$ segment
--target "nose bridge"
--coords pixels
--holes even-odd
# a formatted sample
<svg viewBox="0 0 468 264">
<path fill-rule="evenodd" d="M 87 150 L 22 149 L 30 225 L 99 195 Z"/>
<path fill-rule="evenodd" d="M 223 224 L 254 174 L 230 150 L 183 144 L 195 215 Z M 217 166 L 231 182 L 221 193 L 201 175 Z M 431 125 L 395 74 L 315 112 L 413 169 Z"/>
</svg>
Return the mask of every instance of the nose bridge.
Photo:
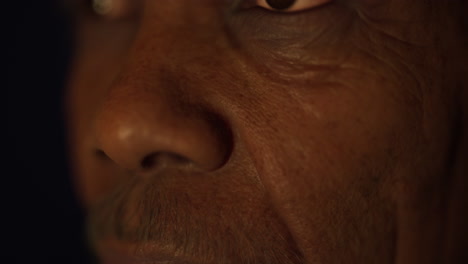
<svg viewBox="0 0 468 264">
<path fill-rule="evenodd" d="M 159 1 L 147 1 L 145 12 L 141 21 L 138 35 L 135 42 L 134 51 L 150 51 L 154 54 L 153 59 L 162 60 L 176 60 L 179 65 L 192 61 L 196 58 L 209 56 L 215 54 L 214 50 L 224 47 L 228 44 L 225 32 L 223 15 L 224 13 L 222 4 L 225 0 L 199 0 L 195 1 L 164 1 L 164 5 Z"/>
<path fill-rule="evenodd" d="M 206 62 L 212 51 L 195 33 L 187 34 L 188 25 L 172 24 L 164 28 L 160 23 L 157 29 L 143 25 L 129 54 L 127 62 L 119 76 L 111 86 L 96 118 L 95 133 L 99 148 L 120 166 L 127 169 L 139 171 L 147 169 L 149 163 L 152 168 L 163 166 L 180 166 L 188 164 L 206 170 L 214 170 L 222 166 L 228 156 L 230 149 L 231 135 L 230 130 L 220 116 L 204 106 L 201 96 L 204 88 L 195 72 L 200 72 L 200 64 Z M 206 35 L 202 39 L 206 40 Z"/>
<path fill-rule="evenodd" d="M 120 82 L 154 82 L 154 79 L 159 79 L 159 82 L 166 82 L 181 83 L 190 78 L 194 79 L 203 75 L 203 68 L 218 63 L 222 63 L 222 53 L 227 53 L 230 44 L 224 30 L 222 18 L 216 8 L 206 3 L 221 1 L 215 0 L 202 0 L 198 1 L 168 1 L 159 8 L 154 6 L 160 1 L 147 1 L 150 7 L 146 8 L 134 41 L 129 50 L 124 69 L 120 75 Z M 173 87 L 180 87 L 184 85 L 169 85 Z M 166 88 L 158 92 L 169 92 Z M 146 89 L 152 86 L 140 85 Z M 186 6 L 180 3 L 188 2 Z"/>
<path fill-rule="evenodd" d="M 153 31 L 158 28 L 184 27 L 190 27 L 192 32 L 198 28 L 215 27 L 221 24 L 222 17 L 227 7 L 226 3 L 231 0 L 207 0 L 185 1 L 146 1 L 143 17 L 145 21 L 150 23 L 143 23 L 150 27 Z"/>
</svg>

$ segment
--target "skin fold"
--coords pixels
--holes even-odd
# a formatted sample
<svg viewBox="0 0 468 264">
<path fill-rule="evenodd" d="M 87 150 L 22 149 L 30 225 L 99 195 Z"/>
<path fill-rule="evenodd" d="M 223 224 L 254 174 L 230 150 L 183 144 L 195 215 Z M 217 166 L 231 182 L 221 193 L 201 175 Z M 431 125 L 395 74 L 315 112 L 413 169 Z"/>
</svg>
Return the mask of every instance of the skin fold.
<svg viewBox="0 0 468 264">
<path fill-rule="evenodd" d="M 464 38 L 456 14 L 460 13 L 462 1 L 350 0 L 308 2 L 309 8 L 285 12 L 258 6 L 255 1 L 202 0 L 140 1 L 117 0 L 117 8 L 106 14 L 96 15 L 85 0 L 76 6 L 76 47 L 67 96 L 70 148 L 77 189 L 88 212 L 90 241 L 103 263 L 413 263 L 458 263 L 463 257 L 465 239 L 462 208 L 466 197 L 466 90 Z"/>
</svg>

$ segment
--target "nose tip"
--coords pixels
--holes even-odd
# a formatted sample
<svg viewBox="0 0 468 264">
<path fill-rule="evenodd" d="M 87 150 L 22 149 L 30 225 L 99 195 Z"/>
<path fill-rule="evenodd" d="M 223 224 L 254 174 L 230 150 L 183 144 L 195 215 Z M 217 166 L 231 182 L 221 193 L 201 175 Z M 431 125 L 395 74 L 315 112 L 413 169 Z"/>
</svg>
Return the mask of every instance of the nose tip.
<svg viewBox="0 0 468 264">
<path fill-rule="evenodd" d="M 163 168 L 170 167 L 197 169 L 207 171 L 212 171 L 218 169 L 225 163 L 229 156 L 231 145 L 231 133 L 222 119 L 213 117 L 216 115 L 207 112 L 194 114 L 180 114 L 160 104 L 133 103 L 119 104 L 112 102 L 103 107 L 96 120 L 96 136 L 99 150 L 103 152 L 119 166 L 130 171 L 143 172 L 154 172 Z M 127 107 L 118 107 L 123 104 Z"/>
</svg>

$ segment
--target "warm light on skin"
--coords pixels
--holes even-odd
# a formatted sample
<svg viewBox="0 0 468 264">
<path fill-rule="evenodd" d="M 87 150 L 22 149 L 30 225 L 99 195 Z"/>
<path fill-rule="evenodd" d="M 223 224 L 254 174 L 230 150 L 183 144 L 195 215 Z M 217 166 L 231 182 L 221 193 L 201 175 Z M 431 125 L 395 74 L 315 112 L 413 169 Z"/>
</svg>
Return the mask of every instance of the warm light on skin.
<svg viewBox="0 0 468 264">
<path fill-rule="evenodd" d="M 97 254 L 113 264 L 117 250 L 131 264 L 137 259 L 154 260 L 176 257 L 182 263 L 225 264 L 265 263 L 272 264 L 352 263 L 375 264 L 433 264 L 441 257 L 441 235 L 444 231 L 445 186 L 450 183 L 455 164 L 452 146 L 458 146 L 453 128 L 458 126 L 459 78 L 451 52 L 462 50 L 456 45 L 448 47 L 441 39 L 461 42 L 449 21 L 453 17 L 442 1 L 381 0 L 377 1 L 295 0 L 289 8 L 277 11 L 268 0 L 113 0 L 103 0 L 93 14 L 91 6 L 78 17 L 74 60 L 67 97 L 72 155 L 78 191 L 89 214 L 89 229 Z"/>
</svg>

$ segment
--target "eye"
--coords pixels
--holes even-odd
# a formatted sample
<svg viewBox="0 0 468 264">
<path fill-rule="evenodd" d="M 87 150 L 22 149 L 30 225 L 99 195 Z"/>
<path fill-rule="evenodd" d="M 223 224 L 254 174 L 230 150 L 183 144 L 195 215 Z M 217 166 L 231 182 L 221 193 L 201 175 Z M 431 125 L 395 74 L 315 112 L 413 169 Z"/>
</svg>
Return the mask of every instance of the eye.
<svg viewBox="0 0 468 264">
<path fill-rule="evenodd" d="M 257 6 L 270 10 L 274 11 L 289 12 L 297 12 L 302 11 L 313 8 L 323 5 L 332 1 L 333 0 L 255 0 Z"/>
<path fill-rule="evenodd" d="M 95 14 L 101 17 L 112 20 L 133 17 L 141 7 L 141 0 L 89 0 L 91 8 Z"/>
</svg>

